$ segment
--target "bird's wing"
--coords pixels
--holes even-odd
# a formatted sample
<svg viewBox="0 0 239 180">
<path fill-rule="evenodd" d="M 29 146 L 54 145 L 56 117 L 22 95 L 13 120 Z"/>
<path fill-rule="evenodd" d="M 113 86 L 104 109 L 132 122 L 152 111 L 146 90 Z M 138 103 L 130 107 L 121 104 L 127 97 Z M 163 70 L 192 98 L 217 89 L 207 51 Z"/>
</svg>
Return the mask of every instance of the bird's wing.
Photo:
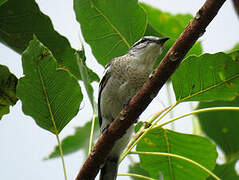
<svg viewBox="0 0 239 180">
<path fill-rule="evenodd" d="M 104 75 L 103 76 L 100 82 L 99 87 L 98 102 L 98 115 L 99 121 L 100 127 L 102 123 L 101 110 L 100 106 L 101 94 L 104 88 L 107 83 L 108 80 L 110 76 L 110 71 L 109 71 L 111 64 L 112 61 L 109 62 L 111 63 L 108 63 L 105 67 Z"/>
</svg>

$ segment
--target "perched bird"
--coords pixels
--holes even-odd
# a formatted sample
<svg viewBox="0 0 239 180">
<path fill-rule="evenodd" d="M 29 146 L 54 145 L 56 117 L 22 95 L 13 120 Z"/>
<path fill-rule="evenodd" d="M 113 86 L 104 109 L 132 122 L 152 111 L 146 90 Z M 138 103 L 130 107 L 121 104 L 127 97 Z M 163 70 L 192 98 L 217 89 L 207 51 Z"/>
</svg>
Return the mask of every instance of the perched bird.
<svg viewBox="0 0 239 180">
<path fill-rule="evenodd" d="M 106 65 L 105 73 L 101 81 L 99 86 L 98 107 L 98 111 L 100 128 L 102 134 L 109 126 L 114 119 L 129 101 L 139 90 L 148 79 L 153 70 L 153 66 L 156 60 L 162 52 L 164 43 L 169 39 L 168 37 L 160 38 L 152 36 L 145 36 L 138 41 L 129 49 L 128 53 L 123 56 L 112 59 L 110 63 Z M 124 149 L 128 143 L 133 132 L 134 126 L 133 124 L 124 136 L 116 142 L 103 167 L 100 174 L 100 180 L 115 180 L 117 175 L 118 167 L 118 161 L 121 154 Z"/>
</svg>

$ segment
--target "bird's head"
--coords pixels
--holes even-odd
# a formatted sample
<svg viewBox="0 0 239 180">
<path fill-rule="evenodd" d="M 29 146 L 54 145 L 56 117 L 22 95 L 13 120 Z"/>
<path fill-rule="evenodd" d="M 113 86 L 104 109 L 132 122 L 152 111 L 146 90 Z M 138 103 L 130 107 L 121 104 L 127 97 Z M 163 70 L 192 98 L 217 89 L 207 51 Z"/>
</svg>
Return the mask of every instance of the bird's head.
<svg viewBox="0 0 239 180">
<path fill-rule="evenodd" d="M 144 36 L 139 40 L 129 49 L 129 53 L 137 58 L 141 59 L 145 61 L 155 61 L 162 52 L 164 43 L 170 38 L 168 37 L 166 37 L 160 38 L 152 36 Z"/>
</svg>

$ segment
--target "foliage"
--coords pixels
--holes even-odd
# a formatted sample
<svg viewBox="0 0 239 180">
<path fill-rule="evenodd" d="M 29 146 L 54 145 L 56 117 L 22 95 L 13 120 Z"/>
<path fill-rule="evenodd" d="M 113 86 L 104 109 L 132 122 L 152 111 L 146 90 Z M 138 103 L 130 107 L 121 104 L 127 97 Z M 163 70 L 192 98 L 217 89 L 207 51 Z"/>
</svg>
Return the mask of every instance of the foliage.
<svg viewBox="0 0 239 180">
<path fill-rule="evenodd" d="M 239 65 L 239 61 L 232 60 L 231 56 L 224 53 L 218 53 L 214 54 L 204 54 L 200 56 L 192 56 L 184 60 L 181 65 L 172 77 L 172 81 L 177 101 L 202 101 L 225 100 L 231 100 L 239 95 L 239 71 L 238 73 Z"/>
<path fill-rule="evenodd" d="M 237 111 L 218 111 L 216 112 L 208 112 L 202 113 L 197 115 L 199 119 L 200 124 L 203 130 L 207 135 L 209 137 L 214 140 L 221 149 L 225 154 L 227 159 L 229 160 L 238 159 L 239 157 L 239 146 L 237 138 L 233 138 L 239 136 L 239 133 L 236 127 L 239 127 L 239 112 Z M 231 107 L 229 106 L 239 107 L 239 99 L 237 96 L 237 98 L 231 101 L 220 101 L 204 102 L 200 102 L 198 106 L 198 109 L 214 107 Z"/>
<path fill-rule="evenodd" d="M 139 136 L 132 138 L 132 142 L 123 155 L 122 159 L 130 153 L 139 155 L 139 162 L 135 162 L 130 165 L 129 172 L 135 174 L 157 179 L 161 176 L 165 179 L 211 179 L 219 177 L 223 179 L 238 179 L 235 170 L 235 164 L 239 158 L 239 148 L 237 140 L 238 135 L 239 71 L 239 53 L 238 44 L 231 50 L 214 54 L 202 53 L 201 43 L 197 41 L 172 77 L 172 81 L 176 102 L 153 118 L 148 119 L 144 123 L 138 123 L 136 131 Z M 47 130 L 56 135 L 58 143 L 54 150 L 46 159 L 61 156 L 64 165 L 63 154 L 66 155 L 81 150 L 89 153 L 93 143 L 99 135 L 96 100 L 93 95 L 94 91 L 91 83 L 100 79 L 86 64 L 86 58 L 84 48 L 79 51 L 73 49 L 67 39 L 55 31 L 49 17 L 42 13 L 34 0 L 0 0 L 0 42 L 22 55 L 22 65 L 24 74 L 19 80 L 11 73 L 6 66 L 0 65 L 0 119 L 5 114 L 9 113 L 9 105 L 13 106 L 19 98 L 22 104 L 22 111 L 33 118 L 38 126 Z M 77 21 L 80 23 L 83 36 L 85 40 L 90 46 L 99 64 L 105 65 L 113 58 L 125 54 L 133 43 L 145 35 L 150 35 L 162 37 L 167 36 L 171 38 L 165 46 L 165 50 L 158 60 L 157 65 L 193 17 L 189 14 L 178 14 L 174 15 L 135 0 L 119 0 L 115 1 L 109 0 L 74 0 L 74 9 Z M 205 113 L 197 113 L 204 137 L 174 131 L 161 127 L 175 119 L 168 119 L 164 122 L 159 121 L 177 105 L 186 101 L 199 101 L 198 109 Z M 77 113 L 83 98 L 78 80 L 82 80 L 93 110 L 92 119 L 83 126 L 77 127 L 74 134 L 66 137 L 60 142 L 58 135 Z M 225 163 L 221 165 L 216 164 L 217 153 L 216 147 L 220 148 L 225 155 Z M 222 111 L 214 111 L 213 107 L 221 107 Z M 137 152 L 133 152 L 132 148 L 136 145 Z M 195 110 L 190 114 L 196 114 Z"/>
<path fill-rule="evenodd" d="M 22 1 L 14 0 L 9 0 L 0 6 L 0 15 L 1 19 L 0 28 L 0 42 L 1 42 L 17 52 L 21 54 L 28 47 L 29 41 L 33 39 L 34 33 L 42 43 L 50 49 L 57 61 L 59 66 L 69 69 L 76 77 L 80 79 L 80 73 L 76 63 L 75 54 L 74 56 L 75 51 L 70 45 L 67 39 L 54 30 L 53 26 L 49 17 L 42 13 L 34 0 L 20 0 Z M 99 79 L 96 74 L 90 71 L 92 77 L 91 81 L 95 81 Z"/>
<path fill-rule="evenodd" d="M 16 104 L 17 100 L 18 100 L 16 96 L 16 87 L 18 79 L 14 76 L 16 75 L 11 74 L 6 66 L 0 65 L 0 119 L 1 119 L 3 115 L 9 113 L 9 106 L 12 105 L 12 106 Z"/>
<path fill-rule="evenodd" d="M 186 26 L 193 18 L 193 16 L 189 14 L 181 14 L 173 15 L 169 13 L 165 12 L 163 12 L 160 10 L 143 3 L 140 3 L 140 5 L 146 12 L 148 16 L 148 25 L 146 30 L 145 35 L 152 35 L 160 37 L 164 37 L 166 36 L 170 37 L 170 40 L 165 44 L 164 51 L 157 62 L 156 61 L 156 66 L 160 62 L 170 48 L 179 36 Z M 187 53 L 186 57 L 192 55 L 200 55 L 202 52 L 202 48 L 200 42 L 196 42 L 189 52 Z"/>
<path fill-rule="evenodd" d="M 92 51 L 97 60 L 103 65 L 107 64 L 112 58 L 125 54 L 129 48 L 134 42 L 142 37 L 146 28 L 146 15 L 143 10 L 143 9 L 139 7 L 137 0 L 130 0 L 132 1 L 124 0 L 117 1 L 107 0 L 103 1 L 85 0 L 74 0 L 74 8 L 76 15 L 77 19 L 81 25 L 82 32 L 87 43 L 90 43 Z"/>
<path fill-rule="evenodd" d="M 163 152 L 175 154 L 183 156 L 195 161 L 199 163 L 207 168 L 211 170 L 214 168 L 217 156 L 215 145 L 214 145 L 207 139 L 199 136 L 183 134 L 175 132 L 165 129 L 156 129 L 148 133 L 137 146 L 137 151 L 150 152 Z M 140 154 L 140 159 L 141 167 L 148 171 L 153 178 L 158 178 L 161 172 L 165 180 L 170 179 L 191 179 L 192 176 L 194 179 L 205 179 L 208 175 L 200 167 L 194 166 L 190 163 L 184 160 L 171 157 L 165 157 L 163 156 L 155 157 L 155 155 L 150 155 Z M 156 166 L 152 166 L 153 163 Z M 194 177 L 194 174 L 198 175 Z M 200 149 L 200 151 L 197 150 Z"/>
<path fill-rule="evenodd" d="M 69 73 L 69 71 L 62 68 L 57 68 L 56 61 L 49 50 L 40 43 L 35 37 L 31 42 L 30 40 L 29 46 L 24 52 L 22 56 L 23 68 L 25 76 L 19 79 L 17 90 L 17 95 L 22 102 L 22 106 L 24 114 L 30 115 L 34 118 L 37 124 L 43 128 L 48 130 L 55 134 L 59 134 L 60 132 L 65 126 L 78 112 L 81 101 L 83 98 L 80 87 L 77 81 L 73 75 Z"/>
</svg>

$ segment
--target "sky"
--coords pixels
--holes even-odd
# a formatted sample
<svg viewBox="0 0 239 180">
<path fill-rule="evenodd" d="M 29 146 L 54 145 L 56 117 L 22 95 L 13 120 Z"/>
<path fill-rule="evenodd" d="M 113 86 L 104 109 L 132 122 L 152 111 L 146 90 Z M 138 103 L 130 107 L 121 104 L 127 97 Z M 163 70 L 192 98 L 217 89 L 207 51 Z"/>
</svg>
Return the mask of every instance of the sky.
<svg viewBox="0 0 239 180">
<path fill-rule="evenodd" d="M 56 138 L 53 134 L 37 126 L 32 118 L 23 114 L 20 100 L 16 105 L 10 108 L 10 114 L 4 116 L 0 123 L 0 179 L 9 180 L 13 179 L 22 180 L 28 180 L 32 179 L 37 180 L 51 180 L 55 179 L 60 180 L 64 179 L 60 158 L 46 161 L 42 161 L 53 149 L 57 143 Z M 239 41 L 239 20 L 234 11 L 231 1 L 227 1 L 221 9 L 216 17 L 206 30 L 206 33 L 200 38 L 204 52 L 213 53 L 230 49 Z M 82 37 L 79 24 L 75 19 L 75 15 L 73 9 L 73 1 L 55 0 L 48 1 L 42 0 L 36 0 L 42 12 L 50 17 L 56 30 L 61 34 L 68 38 L 73 48 L 77 49 L 81 49 L 81 41 Z M 194 15 L 204 2 L 203 0 L 193 0 L 195 1 L 183 0 L 178 1 L 172 0 L 163 0 L 159 1 L 153 0 L 143 0 L 147 3 L 173 14 L 182 13 L 190 13 Z M 13 51 L 0 43 L 0 64 L 7 65 L 12 73 L 19 78 L 24 74 L 21 66 L 21 57 Z M 69 135 L 74 133 L 74 128 L 82 125 L 91 118 L 92 114 L 88 99 L 83 99 L 81 106 L 82 107 L 78 114 L 63 130 L 60 135 L 61 139 Z M 68 179 L 74 179 L 84 160 L 81 151 L 65 156 Z M 145 119 L 153 112 L 157 111 L 165 105 L 168 105 L 168 98 L 167 91 L 164 87 L 148 109 L 141 115 L 140 119 Z M 101 77 L 104 69 L 101 65 L 97 64 L 88 45 L 84 43 L 86 50 L 87 62 L 88 66 L 95 70 L 97 74 Z M 181 132 L 191 132 L 191 118 L 186 118 L 179 122 L 175 123 L 176 129 Z M 181 114 L 190 111 L 190 106 L 185 103 L 178 107 L 173 111 L 173 115 Z M 120 168 L 119 172 L 127 172 L 125 167 L 130 161 L 124 161 Z M 94 82 L 95 96 L 97 96 L 97 91 L 98 85 Z M 171 98 L 174 102 L 174 96 L 172 90 L 170 90 Z M 127 179 L 126 177 L 120 177 L 119 180 Z M 82 88 L 84 94 L 84 89 Z"/>
</svg>

